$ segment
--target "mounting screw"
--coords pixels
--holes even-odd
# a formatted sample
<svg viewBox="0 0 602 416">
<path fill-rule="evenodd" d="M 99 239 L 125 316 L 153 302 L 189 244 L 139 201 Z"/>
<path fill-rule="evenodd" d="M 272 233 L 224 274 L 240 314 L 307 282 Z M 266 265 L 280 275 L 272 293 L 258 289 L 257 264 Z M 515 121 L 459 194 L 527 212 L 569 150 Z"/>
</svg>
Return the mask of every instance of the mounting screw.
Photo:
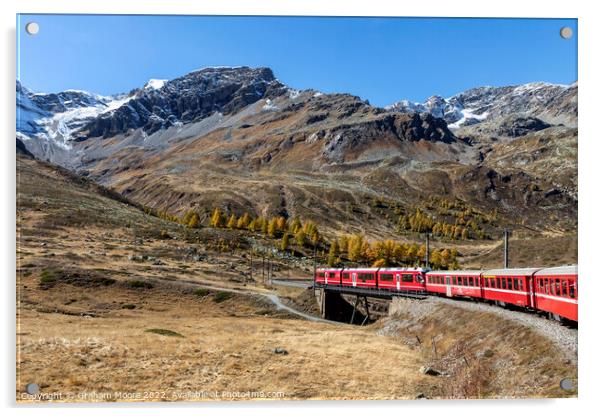
<svg viewBox="0 0 602 416">
<path fill-rule="evenodd" d="M 569 27 L 562 27 L 560 31 L 560 36 L 564 39 L 570 39 L 573 35 L 572 29 Z"/>
</svg>

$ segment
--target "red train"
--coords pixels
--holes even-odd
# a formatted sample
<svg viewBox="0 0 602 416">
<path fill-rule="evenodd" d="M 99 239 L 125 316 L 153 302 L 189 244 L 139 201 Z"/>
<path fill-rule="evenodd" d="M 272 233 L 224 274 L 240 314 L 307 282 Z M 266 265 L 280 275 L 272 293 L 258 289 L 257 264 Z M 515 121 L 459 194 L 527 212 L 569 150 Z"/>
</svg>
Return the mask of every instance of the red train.
<svg viewBox="0 0 602 416">
<path fill-rule="evenodd" d="M 546 268 L 498 269 L 480 271 L 475 270 L 455 271 L 431 271 L 420 268 L 363 268 L 359 269 L 345 268 L 325 268 L 317 269 L 314 279 L 316 286 L 333 286 L 363 288 L 363 289 L 404 293 L 429 293 L 450 297 L 461 297 L 487 301 L 501 306 L 512 305 L 523 308 L 547 313 L 551 317 L 559 320 L 563 318 L 570 321 L 578 322 L 578 312 L 577 265 Z"/>
</svg>

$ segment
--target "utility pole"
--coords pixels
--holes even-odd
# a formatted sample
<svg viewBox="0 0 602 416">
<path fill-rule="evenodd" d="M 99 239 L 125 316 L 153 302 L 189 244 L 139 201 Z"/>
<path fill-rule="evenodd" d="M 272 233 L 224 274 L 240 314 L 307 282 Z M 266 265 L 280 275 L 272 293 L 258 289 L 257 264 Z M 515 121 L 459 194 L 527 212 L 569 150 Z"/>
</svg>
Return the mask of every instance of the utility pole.
<svg viewBox="0 0 602 416">
<path fill-rule="evenodd" d="M 509 264 L 508 241 L 508 237 L 509 233 L 507 228 L 505 228 L 504 231 L 504 268 L 507 269 Z"/>
<path fill-rule="evenodd" d="M 317 244 L 314 244 L 314 253 L 313 251 L 314 263 L 312 280 L 315 281 L 316 272 L 317 266 Z"/>
<path fill-rule="evenodd" d="M 270 276 L 271 268 L 271 259 L 272 258 L 268 257 L 267 262 L 267 280 L 268 284 L 271 284 L 271 274 Z"/>
<path fill-rule="evenodd" d="M 428 268 L 429 266 L 429 256 L 430 248 L 429 233 L 426 233 L 426 243 L 425 262 L 425 268 Z"/>
</svg>

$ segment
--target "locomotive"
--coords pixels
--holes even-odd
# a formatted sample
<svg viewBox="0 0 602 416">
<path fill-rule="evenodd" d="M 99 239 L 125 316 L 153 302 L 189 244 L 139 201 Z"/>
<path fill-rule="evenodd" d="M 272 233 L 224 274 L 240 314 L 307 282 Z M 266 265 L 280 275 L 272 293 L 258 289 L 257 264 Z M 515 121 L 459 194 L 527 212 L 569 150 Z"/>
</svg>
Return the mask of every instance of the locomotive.
<svg viewBox="0 0 602 416">
<path fill-rule="evenodd" d="M 429 294 L 455 298 L 465 298 L 484 301 L 501 306 L 511 305 L 515 307 L 544 313 L 556 320 L 578 321 L 578 304 L 577 265 L 546 268 L 526 268 L 479 270 L 449 270 L 437 271 L 421 268 L 318 268 L 313 279 L 316 287 L 346 287 L 363 289 L 368 293 L 372 291 L 389 292 L 393 295 L 398 294 Z"/>
</svg>

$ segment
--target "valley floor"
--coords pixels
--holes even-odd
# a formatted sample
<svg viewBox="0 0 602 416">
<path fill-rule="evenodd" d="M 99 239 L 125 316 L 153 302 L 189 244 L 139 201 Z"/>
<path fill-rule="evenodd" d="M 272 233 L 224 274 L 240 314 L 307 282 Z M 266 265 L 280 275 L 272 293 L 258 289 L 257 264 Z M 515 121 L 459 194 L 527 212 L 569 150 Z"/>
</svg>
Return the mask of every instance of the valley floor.
<svg viewBox="0 0 602 416">
<path fill-rule="evenodd" d="M 16 397 L 19 402 L 56 401 L 175 401 L 262 399 L 392 399 L 492 397 L 564 397 L 576 394 L 558 389 L 559 378 L 576 378 L 576 357 L 568 357 L 541 335 L 512 323 L 501 322 L 486 338 L 465 329 L 484 329 L 493 316 L 484 312 L 474 316 L 451 305 L 437 306 L 431 318 L 407 313 L 420 308 L 398 306 L 394 314 L 366 327 L 309 321 L 277 308 L 262 295 L 272 293 L 311 314 L 310 298 L 303 288 L 265 286 L 256 257 L 252 277 L 250 252 L 217 250 L 209 243 L 220 235 L 202 234 L 204 244 L 195 241 L 182 226 L 158 219 L 91 189 L 89 184 L 75 183 L 61 172 L 24 159 L 18 161 L 19 175 L 17 218 L 17 366 Z M 303 263 L 289 265 L 278 264 L 277 275 L 284 277 L 308 273 Z M 27 383 L 39 384 L 40 397 L 25 394 Z M 420 370 L 426 366 L 436 366 L 443 374 L 434 377 Z M 438 335 L 436 356 L 426 340 Z M 455 366 L 458 356 L 466 357 L 466 367 Z M 513 383 L 520 374 L 520 389 Z M 415 344 L 416 335 L 424 341 Z"/>
</svg>

